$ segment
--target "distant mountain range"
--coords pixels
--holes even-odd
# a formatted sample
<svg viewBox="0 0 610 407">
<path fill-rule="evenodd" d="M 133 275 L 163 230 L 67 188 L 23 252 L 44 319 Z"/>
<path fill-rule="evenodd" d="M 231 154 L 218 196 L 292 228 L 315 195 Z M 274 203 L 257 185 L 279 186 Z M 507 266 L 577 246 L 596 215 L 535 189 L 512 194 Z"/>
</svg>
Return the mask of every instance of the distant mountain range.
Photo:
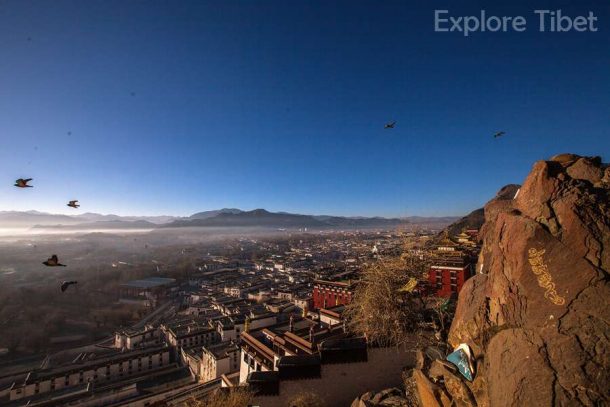
<svg viewBox="0 0 610 407">
<path fill-rule="evenodd" d="M 270 212 L 264 209 L 258 209 L 246 211 L 234 208 L 223 208 L 223 209 L 199 212 L 187 217 L 161 216 L 130 216 L 106 215 L 94 213 L 87 213 L 76 215 L 63 215 L 32 211 L 21 212 L 17 211 L 0 211 L 0 228 L 66 229 L 71 230 L 102 229 L 141 229 L 195 227 L 256 227 L 279 228 L 376 228 L 397 226 L 403 224 L 413 224 L 444 227 L 460 218 L 457 217 L 418 217 L 396 218 L 370 217 L 348 217 L 321 215 L 310 215 L 294 214 L 283 212 Z"/>
<path fill-rule="evenodd" d="M 105 221 L 88 222 L 73 224 L 62 224 L 44 225 L 38 224 L 32 227 L 34 229 L 52 229 L 75 230 L 113 229 L 151 229 L 156 228 L 160 225 L 144 220 L 109 220 Z"/>
<path fill-rule="evenodd" d="M 378 217 L 370 218 L 357 218 L 330 216 L 319 216 L 295 214 L 280 212 L 275 213 L 262 209 L 257 209 L 250 211 L 243 211 L 235 209 L 227 209 L 218 211 L 206 212 L 193 215 L 187 219 L 178 220 L 162 225 L 166 227 L 258 227 L 291 228 L 303 228 L 307 227 L 314 228 L 351 227 L 371 227 L 392 226 L 407 222 L 406 220 L 395 218 L 391 219 Z"/>
<path fill-rule="evenodd" d="M 188 217 L 188 219 L 193 220 L 201 220 L 211 218 L 221 214 L 238 214 L 243 212 L 242 210 L 234 208 L 223 208 L 223 209 L 200 212 L 194 214 Z"/>
</svg>

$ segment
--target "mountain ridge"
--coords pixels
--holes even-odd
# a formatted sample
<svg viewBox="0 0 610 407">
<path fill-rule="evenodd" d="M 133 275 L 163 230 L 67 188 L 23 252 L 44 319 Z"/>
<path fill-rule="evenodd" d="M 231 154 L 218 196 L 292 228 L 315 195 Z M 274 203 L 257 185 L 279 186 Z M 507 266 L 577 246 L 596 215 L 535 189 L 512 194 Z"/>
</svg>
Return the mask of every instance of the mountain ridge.
<svg viewBox="0 0 610 407">
<path fill-rule="evenodd" d="M 165 215 L 155 216 L 126 216 L 88 212 L 73 215 L 57 214 L 35 211 L 0 211 L 0 227 L 41 228 L 83 229 L 90 228 L 104 228 L 119 229 L 139 227 L 151 228 L 180 227 L 249 227 L 256 226 L 281 228 L 290 227 L 302 228 L 309 227 L 331 228 L 352 227 L 389 227 L 407 224 L 425 224 L 444 226 L 460 218 L 458 217 L 421 217 L 417 216 L 401 218 L 387 218 L 378 216 L 370 217 L 357 216 L 309 215 L 284 212 L 273 212 L 260 208 L 247 211 L 235 208 L 224 208 L 220 209 L 198 212 L 186 217 Z"/>
</svg>

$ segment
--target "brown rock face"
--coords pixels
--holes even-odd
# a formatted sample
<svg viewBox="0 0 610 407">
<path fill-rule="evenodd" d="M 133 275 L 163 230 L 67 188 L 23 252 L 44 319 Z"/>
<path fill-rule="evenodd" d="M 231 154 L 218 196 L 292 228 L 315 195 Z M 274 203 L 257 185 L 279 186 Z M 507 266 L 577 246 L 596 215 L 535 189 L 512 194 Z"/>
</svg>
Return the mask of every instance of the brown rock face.
<svg viewBox="0 0 610 407">
<path fill-rule="evenodd" d="M 413 374 L 417 387 L 419 398 L 419 402 L 422 407 L 441 407 L 442 405 L 440 401 L 442 390 L 438 386 L 433 383 L 419 370 L 415 370 Z"/>
<path fill-rule="evenodd" d="M 548 161 L 537 162 L 519 191 L 504 191 L 485 206 L 485 223 L 481 231 L 483 245 L 477 268 L 477 274 L 466 283 L 459 296 L 458 306 L 448 339 L 453 347 L 465 341 L 472 349 L 475 357 L 477 374 L 473 383 L 468 383 L 469 393 L 458 383 L 454 383 L 451 393 L 460 393 L 460 402 L 470 402 L 479 406 L 572 405 L 604 405 L 610 401 L 610 283 L 610 168 L 597 157 L 581 157 L 571 154 L 561 154 Z"/>
</svg>

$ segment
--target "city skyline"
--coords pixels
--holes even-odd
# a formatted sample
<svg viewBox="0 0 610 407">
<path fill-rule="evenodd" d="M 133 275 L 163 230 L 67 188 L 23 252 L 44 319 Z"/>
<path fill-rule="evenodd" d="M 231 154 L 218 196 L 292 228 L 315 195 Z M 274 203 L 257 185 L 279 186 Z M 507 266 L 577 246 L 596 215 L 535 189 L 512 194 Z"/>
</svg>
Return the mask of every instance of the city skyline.
<svg viewBox="0 0 610 407">
<path fill-rule="evenodd" d="M 449 8 L 452 15 L 476 14 L 481 6 L 467 4 L 444 7 L 429 5 L 412 7 L 400 2 L 306 2 L 288 5 L 274 1 L 250 6 L 227 2 L 185 2 L 173 8 L 164 3 L 90 2 L 86 5 L 65 1 L 43 4 L 8 1 L 0 8 L 0 32 L 5 63 L 0 63 L 0 174 L 0 210 L 31 210 L 70 214 L 92 212 L 125 215 L 188 215 L 200 211 L 231 207 L 296 213 L 353 216 L 460 216 L 482 206 L 505 184 L 523 182 L 534 161 L 565 152 L 609 156 L 610 83 L 607 79 L 608 6 L 565 5 L 563 14 L 580 15 L 592 10 L 599 19 L 598 32 L 543 33 L 535 31 L 461 34 L 434 31 L 434 8 Z M 535 8 L 522 2 L 509 6 L 489 5 L 488 15 L 527 15 Z M 12 186 L 15 179 L 32 177 L 34 188 L 21 190 Z M 83 205 L 76 211 L 64 205 L 75 198 Z M 384 124 L 396 120 L 395 129 L 385 129 Z M 492 137 L 498 130 L 507 132 L 503 137 Z"/>
</svg>

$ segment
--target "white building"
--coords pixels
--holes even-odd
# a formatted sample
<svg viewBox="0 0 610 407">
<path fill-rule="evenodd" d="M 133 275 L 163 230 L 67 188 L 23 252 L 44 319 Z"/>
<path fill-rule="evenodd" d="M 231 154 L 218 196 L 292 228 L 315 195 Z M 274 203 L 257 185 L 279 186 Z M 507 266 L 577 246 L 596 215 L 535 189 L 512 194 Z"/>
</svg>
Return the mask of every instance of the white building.
<svg viewBox="0 0 610 407">
<path fill-rule="evenodd" d="M 206 347 L 203 347 L 202 352 L 200 369 L 199 374 L 199 380 L 202 382 L 206 382 L 218 378 L 223 374 L 230 374 L 239 370 L 240 360 L 240 348 L 232 341 L 224 342 Z"/>
<path fill-rule="evenodd" d="M 166 347 L 159 347 L 131 352 L 127 352 L 73 364 L 65 367 L 60 367 L 53 369 L 29 372 L 23 381 L 13 383 L 10 390 L 10 401 L 15 400 L 62 389 L 92 383 L 102 386 L 104 383 L 139 375 L 170 365 L 170 350 Z"/>
<path fill-rule="evenodd" d="M 115 342 L 114 347 L 121 349 L 123 348 L 131 350 L 148 345 L 160 345 L 160 336 L 158 330 L 151 326 L 146 326 L 146 327 L 138 330 L 130 329 L 115 332 Z"/>
</svg>

